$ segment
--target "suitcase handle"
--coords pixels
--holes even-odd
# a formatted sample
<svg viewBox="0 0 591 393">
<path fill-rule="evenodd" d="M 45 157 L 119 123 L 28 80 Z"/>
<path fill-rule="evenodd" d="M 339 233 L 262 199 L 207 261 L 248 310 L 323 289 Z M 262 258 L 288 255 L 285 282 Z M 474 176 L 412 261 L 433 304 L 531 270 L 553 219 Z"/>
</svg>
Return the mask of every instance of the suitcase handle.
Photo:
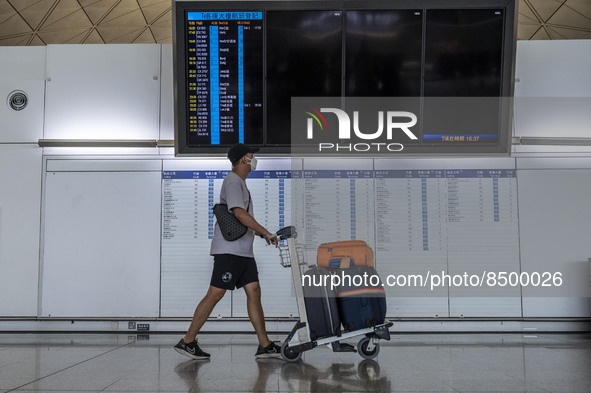
<svg viewBox="0 0 591 393">
<path fill-rule="evenodd" d="M 333 268 L 337 268 L 344 269 L 351 268 L 355 266 L 354 259 L 351 258 L 347 256 L 343 257 L 338 256 L 333 258 L 329 259 L 328 264 L 329 267 Z"/>
<path fill-rule="evenodd" d="M 329 261 L 329 266 L 331 261 L 335 260 L 340 258 L 341 262 L 339 267 L 342 268 L 348 268 L 356 266 L 368 266 L 367 261 L 367 257 L 366 257 L 363 265 L 359 265 L 355 262 L 357 261 L 349 255 L 334 255 Z M 342 261 L 347 258 L 350 260 L 350 265 L 345 267 L 342 266 Z"/>
</svg>

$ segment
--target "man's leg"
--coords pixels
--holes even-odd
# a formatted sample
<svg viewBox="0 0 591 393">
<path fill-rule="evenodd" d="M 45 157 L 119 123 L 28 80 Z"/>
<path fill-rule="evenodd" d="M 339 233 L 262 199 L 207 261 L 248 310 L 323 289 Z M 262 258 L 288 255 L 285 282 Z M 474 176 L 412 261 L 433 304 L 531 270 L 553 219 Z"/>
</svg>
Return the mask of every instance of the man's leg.
<svg viewBox="0 0 591 393">
<path fill-rule="evenodd" d="M 259 343 L 262 347 L 267 347 L 271 342 L 268 337 L 265 325 L 264 313 L 261 302 L 261 290 L 259 282 L 251 282 L 243 286 L 247 297 L 247 305 L 248 315 L 257 335 Z"/>
<path fill-rule="evenodd" d="M 210 285 L 207 293 L 198 305 L 195 310 L 191 324 L 184 338 L 185 343 L 191 343 L 195 340 L 198 333 L 212 312 L 216 304 L 224 297 L 226 290 L 219 288 Z"/>
</svg>

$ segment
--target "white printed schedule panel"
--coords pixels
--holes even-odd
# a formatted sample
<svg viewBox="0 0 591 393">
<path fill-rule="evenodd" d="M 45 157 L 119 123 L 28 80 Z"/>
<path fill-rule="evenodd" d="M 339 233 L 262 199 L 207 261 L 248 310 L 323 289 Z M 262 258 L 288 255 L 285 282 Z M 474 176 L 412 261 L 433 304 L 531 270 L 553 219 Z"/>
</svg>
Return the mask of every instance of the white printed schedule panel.
<svg viewBox="0 0 591 393">
<path fill-rule="evenodd" d="M 453 275 L 465 274 L 476 275 L 487 280 L 488 273 L 496 274 L 500 272 L 520 272 L 519 255 L 519 241 L 517 199 L 517 182 L 515 170 L 488 169 L 490 170 L 451 170 L 446 172 L 448 195 L 448 227 L 447 225 L 449 273 Z M 486 316 L 521 316 L 521 287 L 495 286 L 484 289 L 455 286 L 450 286 L 450 316 L 454 317 L 481 316 L 484 312 Z"/>
<path fill-rule="evenodd" d="M 491 159 L 488 168 L 474 170 L 474 162 L 459 160 L 355 160 L 355 168 L 346 168 L 337 160 L 306 160 L 296 169 L 288 159 L 261 159 L 257 171 L 251 173 L 246 181 L 252 196 L 255 218 L 271 232 L 288 225 L 296 225 L 299 236 L 297 242 L 305 247 L 306 263 L 315 265 L 317 247 L 324 242 L 353 239 L 366 240 L 375 251 L 377 269 L 384 281 L 389 276 L 412 275 L 481 275 L 487 272 L 520 272 L 517 212 L 517 185 L 513 159 Z M 162 266 L 161 313 L 163 317 L 190 316 L 209 284 L 213 258 L 208 254 L 215 222 L 211 209 L 218 201 L 221 184 L 228 171 L 227 162 L 204 161 L 165 161 L 162 182 Z M 449 285 L 444 285 L 406 286 L 386 284 L 389 317 L 504 317 L 521 316 L 520 287 L 486 290 Z M 280 266 L 278 250 L 255 237 L 255 254 L 259 270 L 265 314 L 269 317 L 286 317 L 298 315 L 289 270 Z M 215 309 L 213 317 L 247 317 L 245 297 L 241 290 L 229 293 Z"/>
<path fill-rule="evenodd" d="M 449 169 L 440 164 L 429 168 L 423 161 L 421 169 L 411 169 L 416 162 L 391 161 L 383 160 L 371 170 L 361 161 L 356 169 L 334 169 L 334 162 L 316 162 L 308 166 L 305 160 L 303 174 L 295 176 L 304 189 L 297 192 L 298 203 L 303 204 L 301 223 L 305 225 L 299 232 L 304 234 L 308 263 L 315 263 L 317 246 L 325 242 L 352 239 L 365 240 L 375 249 L 376 266 L 383 280 L 390 275 L 420 275 L 426 279 L 428 274 L 449 275 L 478 274 L 480 278 L 488 271 L 520 272 L 517 212 L 517 186 L 513 159 L 500 161 L 499 169 L 468 169 L 472 163 L 454 159 L 444 163 L 461 169 Z M 520 288 L 495 288 L 486 291 L 476 288 L 455 287 L 447 284 L 424 287 L 408 283 L 402 286 L 386 284 L 389 308 L 388 315 L 394 317 L 521 316 Z M 395 166 L 410 169 L 388 169 Z"/>
<path fill-rule="evenodd" d="M 291 220 L 291 197 L 292 189 L 290 169 L 263 169 L 264 167 L 273 168 L 282 166 L 274 164 L 257 166 L 257 170 L 250 173 L 246 181 L 252 197 L 255 219 L 272 233 L 286 226 L 292 225 Z M 279 251 L 276 247 L 267 245 L 265 240 L 255 236 L 254 245 L 254 253 L 257 263 L 261 288 L 263 306 L 266 317 L 284 317 L 297 316 L 297 304 L 293 294 L 290 270 L 281 266 L 280 262 Z M 236 290 L 233 294 L 232 317 L 248 317 L 244 291 Z"/>
<path fill-rule="evenodd" d="M 316 264 L 316 250 L 321 243 L 355 239 L 363 240 L 372 245 L 374 240 L 375 215 L 373 189 L 373 172 L 369 170 L 304 170 L 302 174 L 303 180 L 303 207 L 305 227 L 303 231 L 309 264 Z"/>
<path fill-rule="evenodd" d="M 447 271 L 448 261 L 447 229 L 448 217 L 447 188 L 444 170 L 375 170 L 376 219 L 376 267 L 384 280 L 390 275 L 423 275 L 433 272 Z M 387 285 L 386 290 L 390 315 L 403 317 L 408 316 L 448 316 L 448 287 L 441 287 L 432 291 L 406 284 L 406 286 L 399 287 Z"/>
<path fill-rule="evenodd" d="M 170 163 L 162 174 L 162 229 L 161 274 L 161 316 L 166 317 L 184 317 L 191 316 L 197 303 L 205 293 L 209 285 L 214 258 L 209 254 L 215 223 L 212 208 L 218 202 L 222 181 L 229 172 L 224 162 L 217 163 L 188 161 L 184 163 Z M 289 224 L 291 213 L 291 194 L 290 171 L 285 163 L 275 162 L 271 165 L 262 161 L 261 169 L 251 173 L 246 181 L 251 194 L 255 218 L 270 231 L 275 231 Z M 256 237 L 254 250 L 261 281 L 266 316 L 289 316 L 297 313 L 295 300 L 292 296 L 290 270 L 280 267 L 278 249 L 267 246 L 265 241 Z M 214 310 L 213 317 L 247 317 L 246 305 L 243 290 L 228 293 Z M 266 171 L 265 166 L 280 168 Z"/>
<path fill-rule="evenodd" d="M 213 205 L 218 202 L 221 184 L 228 171 L 208 169 L 206 170 L 178 170 L 162 172 L 162 221 L 161 278 L 161 313 L 163 317 L 191 316 L 197 303 L 204 294 L 209 285 L 213 261 L 209 254 L 211 239 L 213 235 L 214 221 L 212 210 Z M 227 296 L 215 307 L 214 316 L 223 317 L 231 317 L 231 296 Z"/>
</svg>

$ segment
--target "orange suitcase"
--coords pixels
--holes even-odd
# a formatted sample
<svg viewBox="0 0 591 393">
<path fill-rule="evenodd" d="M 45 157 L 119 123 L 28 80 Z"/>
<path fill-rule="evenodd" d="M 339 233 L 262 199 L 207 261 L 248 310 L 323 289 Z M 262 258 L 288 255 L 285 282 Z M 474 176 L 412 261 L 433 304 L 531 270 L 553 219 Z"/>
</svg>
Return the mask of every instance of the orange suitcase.
<svg viewBox="0 0 591 393">
<path fill-rule="evenodd" d="M 374 254 L 372 249 L 364 240 L 349 240 L 326 243 L 320 245 L 317 252 L 317 264 L 320 267 L 335 268 L 348 268 L 354 266 L 361 266 L 374 267 Z"/>
</svg>

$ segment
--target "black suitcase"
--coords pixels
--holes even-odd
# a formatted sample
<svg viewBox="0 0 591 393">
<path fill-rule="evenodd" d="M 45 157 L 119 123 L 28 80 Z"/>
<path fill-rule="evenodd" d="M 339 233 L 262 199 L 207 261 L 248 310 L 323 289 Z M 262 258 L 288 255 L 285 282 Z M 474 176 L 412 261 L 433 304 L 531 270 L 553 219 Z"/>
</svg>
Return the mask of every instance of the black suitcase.
<svg viewBox="0 0 591 393">
<path fill-rule="evenodd" d="M 303 274 L 310 277 L 310 283 L 306 279 L 303 283 L 304 300 L 310 332 L 310 340 L 315 340 L 327 337 L 336 336 L 340 336 L 340 322 L 337 304 L 336 291 L 330 287 L 330 279 L 326 280 L 328 285 L 312 285 L 315 283 L 323 282 L 323 276 L 331 275 L 329 271 L 325 269 L 314 266 Z"/>
<path fill-rule="evenodd" d="M 337 289 L 337 302 L 341 321 L 345 331 L 352 331 L 374 326 L 380 324 L 384 323 L 386 314 L 387 307 L 384 288 L 376 270 L 372 267 L 358 266 L 345 269 L 339 269 L 338 274 L 344 276 L 352 278 L 350 284 L 348 279 L 344 279 L 340 286 Z M 363 285 L 353 285 L 360 283 Z M 373 275 L 375 278 L 370 280 Z"/>
</svg>

